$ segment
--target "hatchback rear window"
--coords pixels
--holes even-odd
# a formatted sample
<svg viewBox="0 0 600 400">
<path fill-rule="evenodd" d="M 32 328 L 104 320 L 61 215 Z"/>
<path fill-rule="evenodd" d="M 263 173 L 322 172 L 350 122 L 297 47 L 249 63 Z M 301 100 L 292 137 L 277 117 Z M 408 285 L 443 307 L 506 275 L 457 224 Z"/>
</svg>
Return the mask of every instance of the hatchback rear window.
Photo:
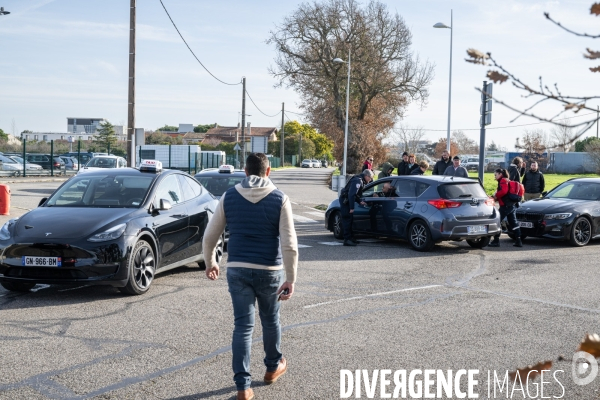
<svg viewBox="0 0 600 400">
<path fill-rule="evenodd" d="M 438 188 L 438 192 L 442 198 L 447 199 L 451 199 L 468 198 L 472 197 L 475 198 L 488 197 L 484 190 L 479 183 L 474 181 L 473 183 L 452 183 L 440 185 Z"/>
</svg>

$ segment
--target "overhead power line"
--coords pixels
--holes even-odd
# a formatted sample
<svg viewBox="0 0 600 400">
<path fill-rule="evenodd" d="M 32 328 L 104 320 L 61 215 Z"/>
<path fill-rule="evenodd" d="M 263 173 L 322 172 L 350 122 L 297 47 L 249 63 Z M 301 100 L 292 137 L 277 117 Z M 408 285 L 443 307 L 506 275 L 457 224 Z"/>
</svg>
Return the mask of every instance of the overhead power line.
<svg viewBox="0 0 600 400">
<path fill-rule="evenodd" d="M 246 89 L 246 93 L 251 101 L 259 112 L 260 112 L 264 115 L 268 117 L 275 117 L 277 116 L 282 112 L 280 111 L 273 115 L 269 115 L 265 113 L 259 108 L 251 97 L 248 91 Z"/>
<path fill-rule="evenodd" d="M 233 86 L 242 84 L 240 83 L 242 82 L 235 83 L 231 83 L 225 82 L 218 78 L 211 72 L 206 67 L 195 54 L 188 44 L 186 40 L 184 38 L 167 10 L 162 0 L 159 0 L 162 6 L 173 25 L 179 35 L 191 53 L 201 66 L 215 79 L 223 84 Z"/>
</svg>

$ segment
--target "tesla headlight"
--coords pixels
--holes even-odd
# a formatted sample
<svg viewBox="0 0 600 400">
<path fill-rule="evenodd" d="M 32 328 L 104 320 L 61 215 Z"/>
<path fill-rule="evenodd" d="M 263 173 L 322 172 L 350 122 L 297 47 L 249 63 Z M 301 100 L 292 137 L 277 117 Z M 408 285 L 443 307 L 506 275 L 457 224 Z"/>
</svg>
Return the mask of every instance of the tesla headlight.
<svg viewBox="0 0 600 400">
<path fill-rule="evenodd" d="M 546 214 L 544 217 L 544 219 L 550 220 L 554 219 L 555 220 L 561 220 L 569 218 L 572 214 L 573 213 L 557 213 L 555 214 Z"/>
<path fill-rule="evenodd" d="M 10 239 L 11 235 L 9 228 L 18 220 L 16 219 L 11 219 L 4 224 L 0 230 L 0 240 L 6 240 Z"/>
<path fill-rule="evenodd" d="M 126 228 L 126 224 L 120 224 L 105 231 L 92 236 L 87 240 L 93 242 L 100 242 L 112 240 L 119 238 L 124 232 Z"/>
</svg>

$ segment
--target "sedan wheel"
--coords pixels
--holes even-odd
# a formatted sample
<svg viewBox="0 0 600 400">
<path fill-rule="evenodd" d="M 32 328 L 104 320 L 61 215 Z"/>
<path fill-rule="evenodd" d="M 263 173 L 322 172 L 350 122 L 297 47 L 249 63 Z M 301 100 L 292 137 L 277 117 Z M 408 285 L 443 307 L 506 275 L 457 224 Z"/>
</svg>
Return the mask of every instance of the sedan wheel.
<svg viewBox="0 0 600 400">
<path fill-rule="evenodd" d="M 332 217 L 333 221 L 333 233 L 335 238 L 338 239 L 343 239 L 343 230 L 341 213 L 338 211 L 334 212 L 334 213 Z"/>
<path fill-rule="evenodd" d="M 409 241 L 413 248 L 418 251 L 430 251 L 435 244 L 431 238 L 431 235 L 428 227 L 425 222 L 418 220 L 413 222 L 409 230 Z"/>
<path fill-rule="evenodd" d="M 570 241 L 571 245 L 579 247 L 584 246 L 588 244 L 591 238 L 591 225 L 588 219 L 584 217 L 579 217 L 573 224 L 572 228 L 571 233 Z"/>
<path fill-rule="evenodd" d="M 0 282 L 1 286 L 5 288 L 6 290 L 20 292 L 29 292 L 36 284 L 37 283 L 21 282 Z"/>
<path fill-rule="evenodd" d="M 154 253 L 150 245 L 145 241 L 140 241 L 136 243 L 129 259 L 129 279 L 126 286 L 118 289 L 127 294 L 138 295 L 143 294 L 148 291 L 153 280 L 156 268 L 156 261 Z"/>
<path fill-rule="evenodd" d="M 215 256 L 217 264 L 219 264 L 223 256 L 224 252 L 224 238 L 222 234 L 217 244 L 215 251 Z M 200 268 L 200 270 L 206 270 L 207 267 L 204 259 L 203 261 L 198 261 L 198 265 Z"/>
<path fill-rule="evenodd" d="M 491 238 L 490 236 L 476 239 L 467 239 L 467 242 L 472 248 L 476 248 L 480 249 L 489 245 Z"/>
</svg>

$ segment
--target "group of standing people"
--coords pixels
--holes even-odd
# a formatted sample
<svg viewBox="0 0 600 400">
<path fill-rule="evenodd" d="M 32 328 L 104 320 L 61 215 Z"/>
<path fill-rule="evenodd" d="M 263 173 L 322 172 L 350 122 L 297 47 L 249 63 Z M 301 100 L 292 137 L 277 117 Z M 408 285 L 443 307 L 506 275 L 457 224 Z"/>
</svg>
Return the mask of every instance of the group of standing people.
<svg viewBox="0 0 600 400">
<path fill-rule="evenodd" d="M 434 166 L 432 174 L 435 175 L 441 175 L 468 178 L 468 172 L 466 168 L 461 166 L 461 161 L 460 157 L 456 154 L 451 160 L 449 152 L 445 150 L 442 154 L 441 158 Z"/>
<path fill-rule="evenodd" d="M 423 175 L 425 171 L 429 168 L 429 164 L 427 161 L 423 160 L 418 163 L 416 162 L 416 158 L 414 154 L 410 154 L 407 152 L 402 153 L 402 161 L 398 164 L 397 171 L 397 176 L 408 175 Z"/>
</svg>

